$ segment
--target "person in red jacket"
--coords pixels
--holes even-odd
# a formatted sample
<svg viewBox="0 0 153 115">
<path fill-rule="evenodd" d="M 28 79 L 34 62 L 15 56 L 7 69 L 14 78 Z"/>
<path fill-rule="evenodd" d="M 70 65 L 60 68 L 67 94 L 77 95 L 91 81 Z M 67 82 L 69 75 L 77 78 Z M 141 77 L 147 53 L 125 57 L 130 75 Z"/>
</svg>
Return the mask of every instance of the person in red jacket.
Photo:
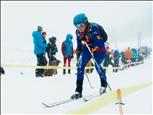
<svg viewBox="0 0 153 115">
<path fill-rule="evenodd" d="M 67 34 L 66 39 L 62 44 L 61 50 L 62 50 L 63 57 L 64 61 L 64 67 L 66 67 L 66 64 L 68 60 L 68 67 L 72 66 L 70 65 L 71 61 L 71 60 L 73 57 L 73 45 L 72 40 L 73 36 L 71 34 Z M 66 74 L 66 70 L 64 68 L 63 70 L 63 74 Z M 71 72 L 71 71 L 69 68 L 68 71 L 69 75 Z"/>
</svg>

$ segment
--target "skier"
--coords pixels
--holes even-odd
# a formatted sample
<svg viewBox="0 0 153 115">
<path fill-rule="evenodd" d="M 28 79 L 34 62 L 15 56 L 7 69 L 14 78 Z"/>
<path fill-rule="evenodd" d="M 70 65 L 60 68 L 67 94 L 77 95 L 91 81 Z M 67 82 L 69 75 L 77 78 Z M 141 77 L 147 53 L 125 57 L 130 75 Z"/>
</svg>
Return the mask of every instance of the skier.
<svg viewBox="0 0 153 115">
<path fill-rule="evenodd" d="M 38 26 L 37 29 L 37 31 L 35 31 L 32 33 L 34 46 L 34 54 L 36 55 L 37 61 L 37 66 L 42 66 L 46 65 L 45 60 L 45 49 L 47 45 L 45 42 L 45 40 L 42 36 L 42 32 L 43 28 L 40 26 Z M 36 77 L 44 77 L 43 73 L 44 71 L 44 69 L 36 69 L 35 73 L 36 75 Z"/>
<path fill-rule="evenodd" d="M 61 49 L 63 55 L 64 65 L 65 68 L 67 60 L 68 60 L 68 67 L 72 66 L 69 64 L 71 64 L 71 60 L 73 57 L 73 45 L 72 40 L 73 36 L 71 34 L 67 34 L 66 39 L 62 44 Z M 66 74 L 66 70 L 64 68 L 63 70 L 63 74 Z M 71 72 L 71 71 L 69 68 L 68 71 L 69 75 Z"/>
<path fill-rule="evenodd" d="M 84 76 L 84 71 L 85 67 L 90 59 L 92 58 L 91 51 L 90 53 L 88 49 L 87 46 L 88 45 L 93 54 L 94 58 L 97 63 L 95 66 L 100 78 L 101 85 L 99 90 L 100 94 L 102 94 L 106 92 L 107 85 L 105 72 L 104 71 L 100 65 L 105 58 L 106 54 L 104 41 L 105 42 L 107 39 L 107 35 L 103 28 L 99 25 L 95 23 L 90 23 L 89 24 L 88 19 L 84 13 L 83 13 L 76 15 L 73 20 L 73 23 L 77 29 L 76 31 L 77 41 L 77 50 L 76 48 L 77 53 L 75 53 L 79 55 L 81 54 L 79 61 L 77 72 L 76 88 L 75 92 L 71 97 L 71 99 L 77 99 L 82 97 L 83 84 Z M 83 44 L 86 43 L 88 44 Z M 77 57 L 79 57 L 78 55 Z"/>
</svg>

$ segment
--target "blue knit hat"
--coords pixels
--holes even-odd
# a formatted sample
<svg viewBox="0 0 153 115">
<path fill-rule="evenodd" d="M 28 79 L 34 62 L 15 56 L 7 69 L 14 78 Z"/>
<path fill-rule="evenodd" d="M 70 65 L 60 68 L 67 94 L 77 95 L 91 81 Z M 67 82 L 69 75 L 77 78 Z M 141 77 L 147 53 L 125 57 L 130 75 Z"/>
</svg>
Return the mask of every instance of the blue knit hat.
<svg viewBox="0 0 153 115">
<path fill-rule="evenodd" d="M 82 23 L 87 23 L 88 21 L 88 19 L 84 13 L 79 13 L 81 14 L 76 15 L 73 20 L 73 24 L 76 25 Z"/>
</svg>

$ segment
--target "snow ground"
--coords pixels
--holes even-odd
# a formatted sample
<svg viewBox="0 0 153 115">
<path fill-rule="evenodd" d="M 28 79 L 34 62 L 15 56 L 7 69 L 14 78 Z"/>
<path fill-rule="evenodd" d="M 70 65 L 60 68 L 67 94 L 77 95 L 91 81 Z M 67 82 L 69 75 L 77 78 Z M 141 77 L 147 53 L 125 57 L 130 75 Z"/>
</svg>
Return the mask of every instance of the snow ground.
<svg viewBox="0 0 153 115">
<path fill-rule="evenodd" d="M 43 114 L 58 113 L 63 114 L 80 107 L 88 103 L 85 103 L 78 101 L 55 107 L 56 108 L 44 108 L 41 104 L 41 102 L 54 102 L 58 100 L 62 100 L 71 96 L 74 91 L 75 87 L 75 71 L 73 71 L 71 75 L 62 75 L 60 70 L 59 74 L 53 77 L 39 78 L 35 78 L 34 74 L 34 70 L 30 69 L 20 68 L 22 69 L 16 68 L 6 68 L 6 75 L 1 77 L 1 104 L 2 114 L 39 114 Z M 133 67 L 123 71 L 119 71 L 118 73 L 112 73 L 110 70 L 107 74 L 109 83 L 113 90 L 120 88 L 126 88 L 130 86 L 152 81 L 151 64 L 151 58 L 146 60 L 145 60 L 144 64 Z M 125 103 L 124 110 L 125 113 L 151 114 L 152 112 L 152 87 L 148 87 L 139 91 L 128 96 L 123 98 L 123 102 Z M 94 70 L 93 74 L 89 74 L 89 78 L 94 88 L 92 90 L 88 83 L 85 77 L 84 84 L 84 89 L 83 94 L 85 95 L 97 93 L 99 89 L 99 79 L 97 74 Z M 105 107 L 93 112 L 93 113 L 98 114 L 117 114 L 118 112 L 117 106 L 115 105 L 115 101 Z"/>
</svg>

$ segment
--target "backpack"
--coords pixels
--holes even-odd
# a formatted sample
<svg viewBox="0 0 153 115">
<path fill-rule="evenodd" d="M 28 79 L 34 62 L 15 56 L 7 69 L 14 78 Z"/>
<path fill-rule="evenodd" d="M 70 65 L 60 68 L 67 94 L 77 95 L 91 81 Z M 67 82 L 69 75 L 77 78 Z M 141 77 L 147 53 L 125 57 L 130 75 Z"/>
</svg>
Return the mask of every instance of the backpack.
<svg viewBox="0 0 153 115">
<path fill-rule="evenodd" d="M 94 23 L 89 23 L 91 29 L 93 27 L 99 28 L 97 29 L 100 31 L 102 38 L 103 36 L 103 41 L 106 42 L 108 38 L 108 37 L 105 31 L 101 25 Z"/>
</svg>

